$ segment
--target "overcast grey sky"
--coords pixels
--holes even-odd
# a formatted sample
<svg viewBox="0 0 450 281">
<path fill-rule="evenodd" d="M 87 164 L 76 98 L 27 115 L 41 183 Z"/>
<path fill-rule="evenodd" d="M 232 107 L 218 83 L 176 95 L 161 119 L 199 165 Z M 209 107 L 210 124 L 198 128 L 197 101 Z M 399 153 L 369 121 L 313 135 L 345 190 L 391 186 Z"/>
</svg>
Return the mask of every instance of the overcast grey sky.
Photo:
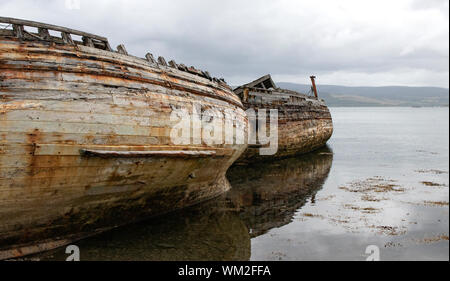
<svg viewBox="0 0 450 281">
<path fill-rule="evenodd" d="M 66 0 L 0 0 L 0 15 L 46 22 L 107 36 L 113 46 L 124 43 L 129 53 L 143 57 L 146 52 L 164 56 L 167 60 L 174 59 L 178 62 L 208 70 L 217 77 L 224 77 L 230 85 L 239 85 L 271 72 L 275 81 L 307 83 L 310 74 L 316 74 L 319 84 L 331 84 L 357 86 L 372 86 L 395 85 L 449 87 L 449 0 L 399 0 L 295 1 L 272 1 L 256 0 L 252 1 L 174 0 L 153 1 L 123 0 L 80 0 L 80 9 L 67 9 Z"/>
</svg>

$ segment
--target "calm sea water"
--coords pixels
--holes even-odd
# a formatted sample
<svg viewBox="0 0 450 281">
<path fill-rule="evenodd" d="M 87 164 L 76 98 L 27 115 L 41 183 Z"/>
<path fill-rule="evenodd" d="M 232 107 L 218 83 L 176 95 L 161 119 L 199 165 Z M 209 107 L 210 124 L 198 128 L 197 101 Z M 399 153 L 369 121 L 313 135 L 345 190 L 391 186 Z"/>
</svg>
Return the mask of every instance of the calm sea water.
<svg viewBox="0 0 450 281">
<path fill-rule="evenodd" d="M 233 189 L 224 196 L 197 206 L 154 219 L 120 228 L 76 243 L 80 248 L 82 260 L 364 260 L 369 256 L 365 250 L 370 244 L 378 247 L 381 260 L 449 260 L 449 108 L 331 108 L 335 130 L 328 146 L 314 153 L 274 162 L 232 167 L 228 174 Z M 67 257 L 63 249 L 37 257 L 46 260 L 63 260 Z"/>
</svg>

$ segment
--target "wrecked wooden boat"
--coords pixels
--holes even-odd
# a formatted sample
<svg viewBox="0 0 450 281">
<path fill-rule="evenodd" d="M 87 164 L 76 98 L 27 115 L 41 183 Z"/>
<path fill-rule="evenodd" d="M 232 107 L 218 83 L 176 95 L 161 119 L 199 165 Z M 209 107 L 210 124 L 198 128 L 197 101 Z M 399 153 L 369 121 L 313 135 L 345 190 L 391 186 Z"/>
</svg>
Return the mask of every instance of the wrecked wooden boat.
<svg viewBox="0 0 450 281">
<path fill-rule="evenodd" d="M 220 112 L 233 109 L 236 116 L 234 125 L 246 130 L 248 121 L 241 102 L 224 80 L 211 77 L 208 72 L 171 61 L 167 63 L 162 56 L 156 60 L 149 52 L 144 59 L 129 55 L 122 44 L 115 51 L 111 49 L 107 38 L 63 27 L 29 21 L 0 17 L 0 98 L 0 259 L 17 257 L 62 246 L 76 240 L 120 225 L 195 204 L 221 194 L 231 187 L 224 175 L 228 168 L 246 148 L 246 144 L 207 144 L 192 135 L 190 144 L 174 144 L 170 136 L 176 121 L 171 114 L 178 108 L 193 110 L 194 105 Z"/>
<path fill-rule="evenodd" d="M 253 162 L 259 160 L 264 160 L 290 156 L 310 152 L 325 145 L 332 135 L 333 129 L 332 117 L 328 108 L 323 100 L 318 98 L 317 89 L 315 83 L 315 77 L 311 76 L 312 84 L 311 91 L 314 95 L 304 94 L 289 90 L 277 88 L 270 75 L 266 75 L 250 83 L 237 87 L 234 91 L 241 99 L 246 110 L 251 109 L 257 114 L 259 109 L 265 109 L 268 114 L 270 109 L 276 109 L 278 112 L 278 148 L 275 155 L 260 155 L 260 148 L 267 145 L 258 142 L 254 143 L 249 142 L 249 146 L 245 153 L 237 160 L 238 164 Z M 251 132 L 258 133 L 258 125 L 251 122 L 254 128 Z"/>
</svg>

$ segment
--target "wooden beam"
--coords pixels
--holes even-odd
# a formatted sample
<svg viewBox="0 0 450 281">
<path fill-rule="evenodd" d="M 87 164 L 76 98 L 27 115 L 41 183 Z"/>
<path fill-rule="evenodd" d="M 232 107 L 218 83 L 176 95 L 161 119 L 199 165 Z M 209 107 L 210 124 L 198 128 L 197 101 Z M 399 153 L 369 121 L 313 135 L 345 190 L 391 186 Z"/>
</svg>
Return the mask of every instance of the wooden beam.
<svg viewBox="0 0 450 281">
<path fill-rule="evenodd" d="M 12 18 L 6 17 L 0 17 L 0 22 L 14 25 L 18 25 L 34 27 L 39 28 L 52 30 L 62 32 L 68 32 L 66 33 L 87 37 L 101 41 L 107 41 L 107 38 L 89 33 L 76 30 L 59 26 L 48 24 L 32 21 Z"/>
<path fill-rule="evenodd" d="M 51 39 L 50 33 L 49 33 L 48 29 L 44 28 L 38 28 L 38 34 L 43 40 L 47 40 Z"/>
<path fill-rule="evenodd" d="M 250 88 L 255 87 L 256 87 L 260 84 L 263 84 L 259 87 L 264 89 L 268 88 L 262 83 L 266 81 L 270 83 L 270 87 L 276 88 L 276 86 L 272 79 L 270 75 L 268 74 L 252 82 L 239 86 L 243 88 L 248 87 Z"/>
<path fill-rule="evenodd" d="M 203 71 L 204 74 L 207 79 L 212 80 L 212 78 L 208 71 Z"/>
<path fill-rule="evenodd" d="M 187 68 L 187 71 L 190 73 L 195 74 L 201 76 L 202 76 L 202 71 L 199 70 L 194 67 L 195 66 L 191 66 Z"/>
<path fill-rule="evenodd" d="M 117 49 L 120 54 L 128 55 L 128 53 L 124 45 L 122 44 L 121 44 L 117 46 Z"/>
<path fill-rule="evenodd" d="M 145 56 L 148 62 L 149 61 L 151 63 L 156 63 L 156 62 L 152 54 L 151 53 L 147 53 Z"/>
<path fill-rule="evenodd" d="M 160 65 L 167 66 L 166 59 L 165 61 L 164 57 L 160 56 L 158 58 L 158 62 Z"/>
<path fill-rule="evenodd" d="M 105 45 L 105 50 L 110 51 L 112 51 L 112 49 L 108 41 L 108 40 L 104 41 L 103 41 Z"/>
<path fill-rule="evenodd" d="M 93 42 L 91 38 L 84 36 L 83 35 L 82 40 L 84 45 L 90 47 L 94 48 L 95 47 Z"/>
<path fill-rule="evenodd" d="M 70 34 L 66 32 L 62 32 L 61 35 L 62 38 L 64 43 L 72 45 L 76 45 L 75 44 Z"/>
<path fill-rule="evenodd" d="M 183 64 L 179 64 L 178 67 L 178 69 L 183 71 L 187 71 L 187 67 Z"/>
<path fill-rule="evenodd" d="M 210 157 L 216 155 L 216 151 L 211 150 L 195 151 L 186 151 L 182 150 L 174 151 L 167 151 L 169 150 L 163 151 L 113 151 L 97 150 L 93 150 L 81 149 L 80 154 L 87 157 L 115 158 L 131 158 L 154 157 Z"/>
<path fill-rule="evenodd" d="M 24 29 L 23 25 L 15 24 L 13 24 L 13 29 L 14 33 L 17 38 L 23 38 L 24 36 Z"/>
<path fill-rule="evenodd" d="M 178 69 L 178 66 L 174 60 L 171 60 L 171 62 L 170 60 L 168 64 L 170 64 L 168 65 L 174 68 Z"/>
</svg>

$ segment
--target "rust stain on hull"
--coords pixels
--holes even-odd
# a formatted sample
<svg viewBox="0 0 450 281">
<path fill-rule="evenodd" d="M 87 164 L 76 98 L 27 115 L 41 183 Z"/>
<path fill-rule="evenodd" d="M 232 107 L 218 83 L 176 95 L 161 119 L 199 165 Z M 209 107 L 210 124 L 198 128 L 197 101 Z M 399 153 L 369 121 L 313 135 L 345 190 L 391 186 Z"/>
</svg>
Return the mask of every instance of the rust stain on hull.
<svg viewBox="0 0 450 281">
<path fill-rule="evenodd" d="M 24 35 L 20 39 L 17 29 L 0 31 L 0 260 L 58 247 L 92 233 L 195 204 L 222 194 L 231 187 L 225 177 L 226 170 L 246 149 L 246 144 L 224 144 L 174 145 L 170 139 L 170 131 L 173 125 L 170 116 L 174 108 L 192 108 L 194 103 L 221 112 L 231 109 L 238 113 L 236 126 L 246 128 L 248 121 L 239 99 L 224 82 L 200 71 L 190 72 L 108 50 L 109 44 L 102 36 L 83 41 L 91 47 L 80 44 L 70 45 L 56 38 L 47 41 Z M 96 157 L 104 151 L 110 152 L 108 157 Z M 83 155 L 82 150 L 91 152 L 90 156 Z"/>
</svg>

